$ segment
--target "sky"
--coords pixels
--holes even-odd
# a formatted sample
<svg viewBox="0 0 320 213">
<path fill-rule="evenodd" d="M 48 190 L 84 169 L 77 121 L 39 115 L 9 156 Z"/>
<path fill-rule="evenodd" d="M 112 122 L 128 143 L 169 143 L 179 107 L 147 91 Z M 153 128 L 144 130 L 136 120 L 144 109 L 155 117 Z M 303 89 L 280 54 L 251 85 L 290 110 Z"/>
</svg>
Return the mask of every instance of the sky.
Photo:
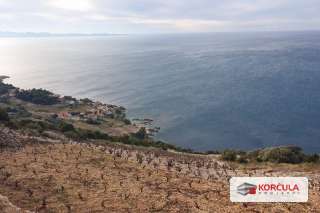
<svg viewBox="0 0 320 213">
<path fill-rule="evenodd" d="M 23 32 L 79 33 L 158 33 L 203 32 L 256 31 L 275 31 L 320 30 L 320 0 L 0 0 L 0 31 Z"/>
</svg>

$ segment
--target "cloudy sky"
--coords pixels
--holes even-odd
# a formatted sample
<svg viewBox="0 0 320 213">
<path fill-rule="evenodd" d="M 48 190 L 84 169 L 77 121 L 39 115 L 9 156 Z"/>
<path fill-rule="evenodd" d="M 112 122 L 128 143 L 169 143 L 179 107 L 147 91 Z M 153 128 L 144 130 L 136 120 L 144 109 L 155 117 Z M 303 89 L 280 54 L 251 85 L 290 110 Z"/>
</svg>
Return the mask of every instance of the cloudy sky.
<svg viewBox="0 0 320 213">
<path fill-rule="evenodd" d="M 0 0 L 0 31 L 12 31 L 21 32 L 25 31 L 40 32 L 67 33 L 75 32 L 82 33 L 153 33 L 184 32 L 239 31 L 287 30 L 320 30 L 320 0 Z"/>
</svg>

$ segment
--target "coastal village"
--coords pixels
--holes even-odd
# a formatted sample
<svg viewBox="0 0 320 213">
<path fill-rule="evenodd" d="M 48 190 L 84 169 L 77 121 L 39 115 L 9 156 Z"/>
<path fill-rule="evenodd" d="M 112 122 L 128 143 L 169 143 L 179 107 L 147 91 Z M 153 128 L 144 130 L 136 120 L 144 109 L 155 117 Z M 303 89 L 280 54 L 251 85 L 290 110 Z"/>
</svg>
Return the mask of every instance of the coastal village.
<svg viewBox="0 0 320 213">
<path fill-rule="evenodd" d="M 94 102 L 88 99 L 82 99 L 78 100 L 64 97 L 59 97 L 62 104 L 69 106 L 71 110 L 63 111 L 53 115 L 60 119 L 72 121 L 80 121 L 85 122 L 89 124 L 94 124 L 98 125 L 106 119 L 116 119 L 124 121 L 127 125 L 131 124 L 138 129 L 145 128 L 146 132 L 149 136 L 153 136 L 160 131 L 160 127 L 153 127 L 153 120 L 149 118 L 140 119 L 136 118 L 130 120 L 126 118 L 126 109 L 123 107 L 110 104 L 106 104 L 98 101 Z M 88 108 L 83 111 L 72 110 L 77 108 L 77 106 L 83 106 L 84 105 Z"/>
<path fill-rule="evenodd" d="M 100 102 L 85 101 L 81 100 L 80 101 L 76 100 L 71 100 L 67 99 L 67 100 L 63 97 L 61 98 L 60 99 L 62 104 L 68 105 L 71 109 L 76 107 L 80 105 L 85 105 L 89 108 L 87 110 L 83 112 L 79 111 L 66 111 L 58 112 L 60 113 L 54 115 L 61 119 L 69 120 L 73 120 L 89 122 L 99 122 L 99 120 L 101 120 L 105 118 L 114 118 L 116 114 L 117 115 L 124 114 L 126 110 L 122 107 L 118 107 L 114 105 L 110 105 L 104 104 Z"/>
</svg>

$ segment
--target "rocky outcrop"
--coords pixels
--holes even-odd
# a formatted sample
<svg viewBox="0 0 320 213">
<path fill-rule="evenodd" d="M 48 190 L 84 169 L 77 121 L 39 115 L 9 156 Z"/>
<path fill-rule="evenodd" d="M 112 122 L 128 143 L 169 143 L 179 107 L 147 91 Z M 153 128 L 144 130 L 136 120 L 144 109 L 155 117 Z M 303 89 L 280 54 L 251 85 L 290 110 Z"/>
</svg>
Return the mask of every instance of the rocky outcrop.
<svg viewBox="0 0 320 213">
<path fill-rule="evenodd" d="M 22 140 L 19 135 L 19 134 L 12 130 L 7 128 L 1 128 L 0 131 L 0 149 L 10 148 L 12 149 L 16 149 L 22 147 Z"/>
</svg>

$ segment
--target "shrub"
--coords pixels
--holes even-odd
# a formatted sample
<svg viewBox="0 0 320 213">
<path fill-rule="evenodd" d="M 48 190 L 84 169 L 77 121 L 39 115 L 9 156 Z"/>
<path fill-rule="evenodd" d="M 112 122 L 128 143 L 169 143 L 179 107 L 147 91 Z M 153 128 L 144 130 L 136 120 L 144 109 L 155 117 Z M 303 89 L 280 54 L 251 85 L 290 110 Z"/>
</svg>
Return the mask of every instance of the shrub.
<svg viewBox="0 0 320 213">
<path fill-rule="evenodd" d="M 97 139 L 108 140 L 110 138 L 108 134 L 104 133 L 101 132 L 96 130 L 97 131 L 93 131 L 87 130 L 86 133 L 86 137 L 89 139 Z"/>
<path fill-rule="evenodd" d="M 221 155 L 221 159 L 227 161 L 235 161 L 237 158 L 237 152 L 232 150 L 226 150 L 224 151 L 223 151 Z"/>
<path fill-rule="evenodd" d="M 220 154 L 220 152 L 216 150 L 210 150 L 204 153 L 208 155 L 213 154 Z"/>
<path fill-rule="evenodd" d="M 15 89 L 15 87 L 14 86 L 10 84 L 6 84 L 1 81 L 0 82 L 0 95 L 2 95 L 8 93 L 10 89 Z"/>
<path fill-rule="evenodd" d="M 39 121 L 28 119 L 25 119 L 21 120 L 15 120 L 14 123 L 17 128 L 25 128 L 29 129 L 36 130 L 40 133 L 46 130 L 50 129 L 54 129 L 54 127 L 48 123 L 44 121 Z"/>
<path fill-rule="evenodd" d="M 299 147 L 293 146 L 290 146 L 286 147 L 281 147 L 271 148 L 265 149 L 260 151 L 258 157 L 256 157 L 261 159 L 261 161 L 265 161 L 277 163 L 300 163 L 304 161 L 304 155 L 301 148 Z"/>
<path fill-rule="evenodd" d="M 75 130 L 73 125 L 65 122 L 60 122 L 59 127 L 59 129 L 63 132 L 74 131 Z"/>
<path fill-rule="evenodd" d="M 69 129 L 69 130 L 64 132 L 64 134 L 65 136 L 73 139 L 82 140 L 90 139 L 99 140 L 109 140 L 110 138 L 108 134 L 98 131 L 94 131 L 77 128 L 79 129 L 76 129 L 72 128 L 74 129 Z"/>
<path fill-rule="evenodd" d="M 55 96 L 54 95 L 54 94 L 46 90 L 40 89 L 33 89 L 31 90 L 19 90 L 16 95 L 17 98 L 22 100 L 36 104 L 45 105 L 51 105 L 59 103 L 59 98 Z"/>
<path fill-rule="evenodd" d="M 238 163 L 248 163 L 248 159 L 247 159 L 246 155 L 240 155 L 240 156 L 237 160 Z"/>
<path fill-rule="evenodd" d="M 25 128 L 26 127 L 32 130 L 36 130 L 37 132 L 42 133 L 44 130 L 43 126 L 39 125 L 41 124 L 37 122 L 31 122 L 27 124 L 26 124 Z"/>
<path fill-rule="evenodd" d="M 318 154 L 312 154 L 314 155 L 306 156 L 305 159 L 306 162 L 315 163 L 319 162 L 320 158 Z"/>
<path fill-rule="evenodd" d="M 130 125 L 131 123 L 132 122 L 128 119 L 124 119 L 123 121 L 126 125 Z"/>
<path fill-rule="evenodd" d="M 65 134 L 64 135 L 69 138 L 74 139 L 79 139 L 79 134 L 77 132 L 73 131 L 67 131 L 63 133 Z"/>
<path fill-rule="evenodd" d="M 7 112 L 5 109 L 0 108 L 0 121 L 4 122 L 8 122 L 10 120 Z"/>
<path fill-rule="evenodd" d="M 147 138 L 147 134 L 146 129 L 145 127 L 142 127 L 138 130 L 139 131 L 133 134 L 132 135 L 137 138 L 139 139 L 143 139 Z"/>
</svg>

